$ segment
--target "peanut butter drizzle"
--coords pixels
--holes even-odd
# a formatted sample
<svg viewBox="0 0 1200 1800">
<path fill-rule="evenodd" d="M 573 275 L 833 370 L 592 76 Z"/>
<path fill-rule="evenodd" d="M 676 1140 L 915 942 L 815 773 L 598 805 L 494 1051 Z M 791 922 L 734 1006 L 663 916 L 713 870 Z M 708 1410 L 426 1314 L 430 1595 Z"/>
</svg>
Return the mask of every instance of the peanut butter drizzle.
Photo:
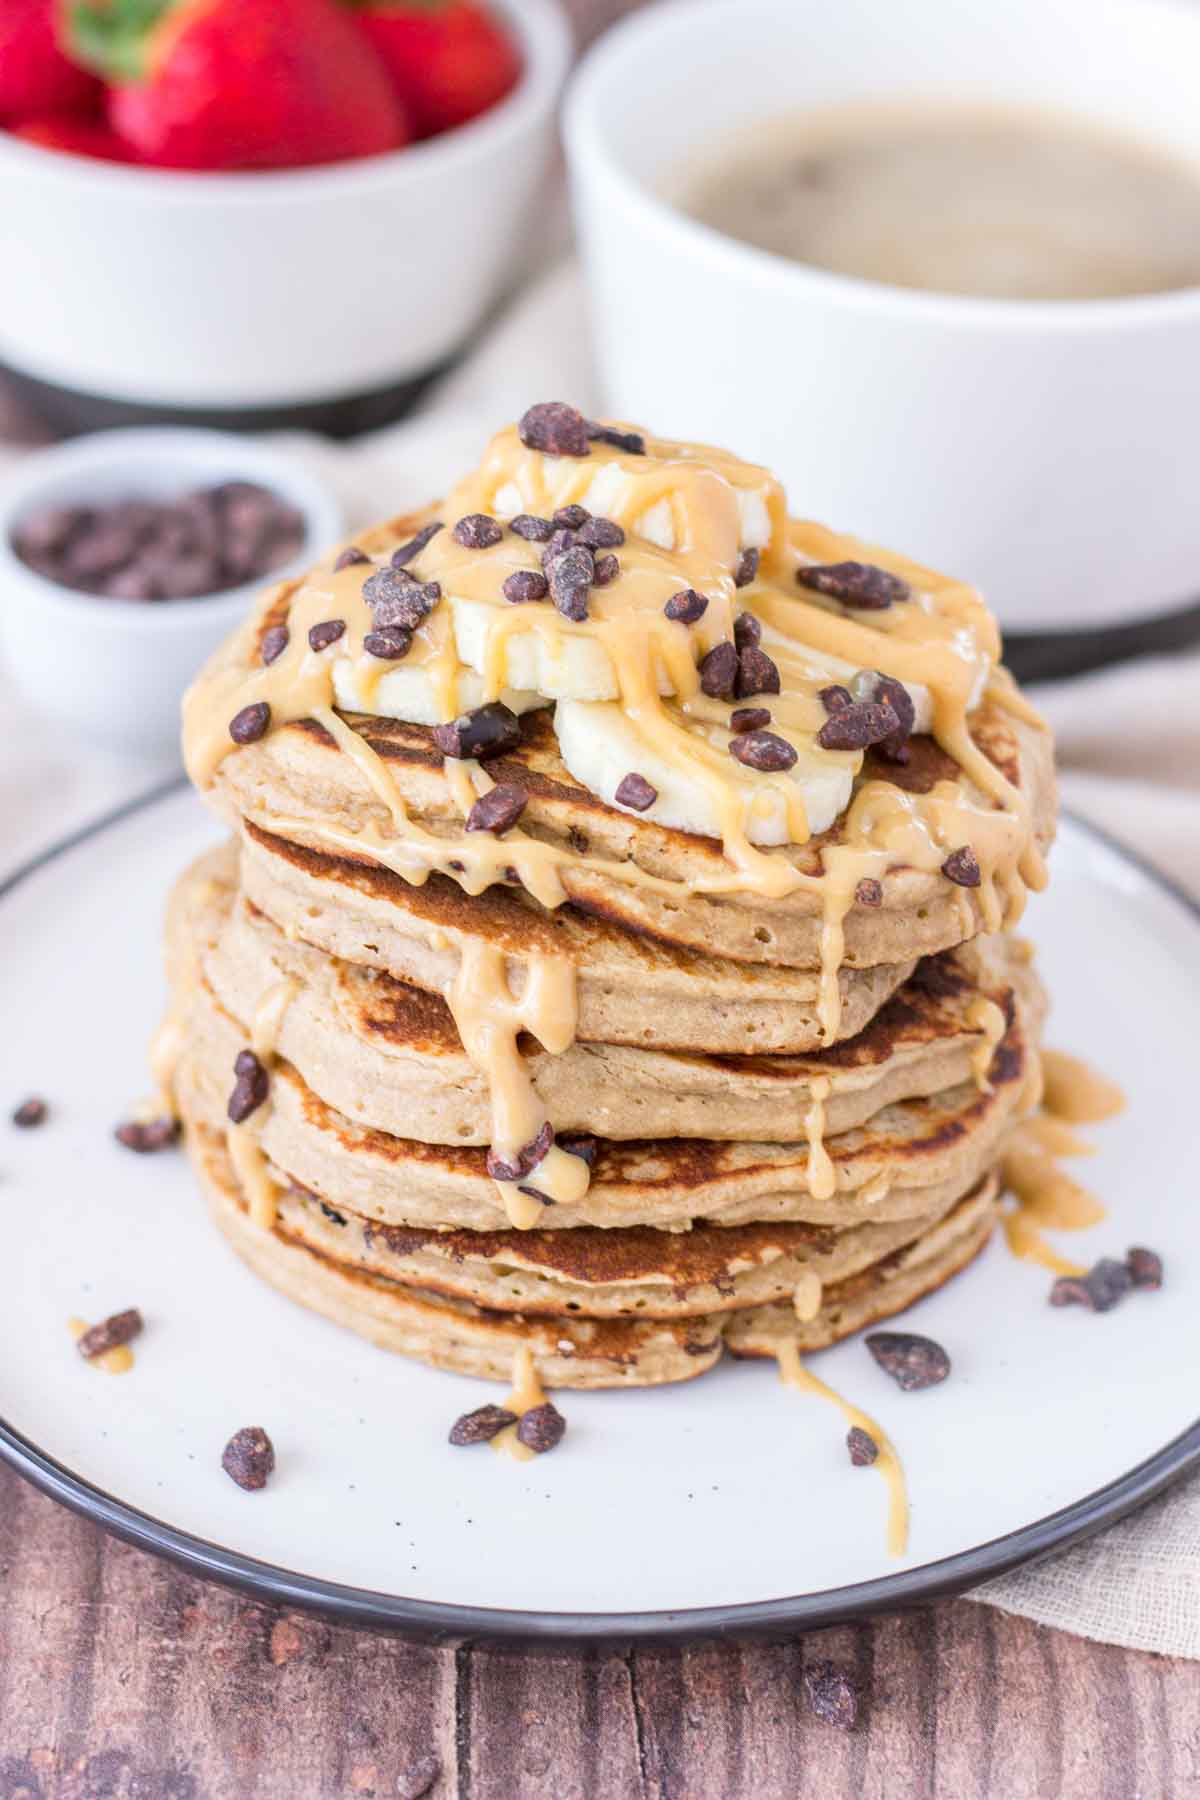
<svg viewBox="0 0 1200 1800">
<path fill-rule="evenodd" d="M 823 1297 L 823 1286 L 820 1278 L 814 1270 L 804 1270 L 797 1282 L 792 1297 L 794 1313 L 800 1322 L 806 1323 L 816 1318 L 821 1308 Z"/>
<path fill-rule="evenodd" d="M 1080 1230 L 1101 1222 L 1108 1214 L 1100 1200 L 1060 1168 L 1058 1158 L 1092 1154 L 1092 1148 L 1069 1128 L 1073 1123 L 1096 1122 L 1114 1115 L 1125 1103 L 1118 1086 L 1076 1058 L 1051 1050 L 1042 1051 L 1043 1088 L 1041 1110 L 1014 1128 L 1001 1162 L 1002 1182 L 1016 1203 L 1003 1213 L 1004 1236 L 1013 1255 L 1037 1263 L 1059 1275 L 1081 1275 L 1085 1267 L 1060 1255 L 1043 1239 L 1043 1229 Z"/>
<path fill-rule="evenodd" d="M 621 881 L 672 895 L 747 893 L 774 900 L 805 889 L 823 902 L 819 1012 L 824 1043 L 835 1042 L 841 1024 L 844 924 L 861 878 L 882 876 L 899 863 L 933 874 L 954 850 L 970 844 L 982 869 L 976 904 L 986 931 L 1016 923 L 1028 888 L 1045 883 L 1025 798 L 972 743 L 965 718 L 982 691 L 1022 720 L 1037 719 L 996 664 L 1001 646 L 994 622 L 973 589 L 888 553 L 788 517 L 782 490 L 766 471 L 712 447 L 647 438 L 644 456 L 596 442 L 587 458 L 549 457 L 525 447 L 513 427 L 496 435 L 478 467 L 446 500 L 445 525 L 413 561 L 420 579 L 440 582 L 443 598 L 416 631 L 402 664 L 372 658 L 363 647 L 374 621 L 362 593 L 365 565 L 321 566 L 305 581 L 274 590 L 288 601 L 288 646 L 268 667 L 257 656 L 258 622 L 252 619 L 184 699 L 184 740 L 188 771 L 205 787 L 232 748 L 228 721 L 247 704 L 269 705 L 271 727 L 313 717 L 355 763 L 385 812 L 389 832 L 372 823 L 355 833 L 310 820 L 275 820 L 274 829 L 373 860 L 417 885 L 439 871 L 473 894 L 512 876 L 547 908 L 567 899 L 561 872 L 577 855 L 514 828 L 505 834 L 430 831 L 410 818 L 386 764 L 335 708 L 339 668 L 365 705 L 414 671 L 425 675 L 443 719 L 456 716 L 466 675 L 457 605 L 483 612 L 482 700 L 507 693 L 513 639 L 536 639 L 548 699 L 569 646 L 582 643 L 611 672 L 611 695 L 652 756 L 668 763 L 706 796 L 720 829 L 727 874 L 689 882 L 654 877 L 632 863 L 587 857 L 589 867 Z M 859 787 L 818 876 L 751 842 L 750 828 L 778 806 L 793 844 L 810 837 L 803 796 L 786 775 L 748 770 L 728 754 L 730 705 L 702 694 L 698 663 L 710 648 L 729 640 L 740 611 L 752 611 L 768 628 L 786 693 L 768 697 L 773 729 L 796 749 L 799 769 L 860 773 L 863 755 L 820 751 L 814 740 L 826 715 L 817 694 L 829 678 L 822 657 L 921 684 L 932 694 L 934 736 L 984 799 L 972 800 L 961 780 L 941 782 L 923 796 L 874 780 Z M 511 970 L 524 994 L 516 1004 L 502 963 L 471 958 L 472 987 L 465 956 L 447 998 L 493 1089 L 499 1153 L 515 1152 L 514 1126 L 543 1122 L 515 1046 L 519 1029 L 566 1046 L 566 973 Z M 459 546 L 449 526 L 465 513 L 545 515 L 576 502 L 625 529 L 618 579 L 589 593 L 589 618 L 572 622 L 547 605 L 510 605 L 500 592 L 508 573 L 539 567 L 540 548 L 510 533 L 482 552 Z M 874 561 L 910 582 L 913 596 L 863 621 L 794 583 L 799 564 L 851 557 Z M 733 579 L 743 544 L 743 503 L 766 523 L 757 580 L 738 592 Z M 587 1178 L 553 1150 L 536 1175 L 538 1191 L 563 1198 Z M 665 618 L 664 602 L 685 586 L 709 600 L 702 618 L 690 626 Z M 447 765 L 447 784 L 461 814 L 484 788 L 475 771 Z M 309 648 L 308 629 L 329 619 L 345 620 L 343 636 L 320 653 Z M 505 1194 L 512 1222 L 534 1223 L 536 1200 Z M 976 929 L 972 901 L 958 894 L 965 936 Z M 812 1172 L 826 1180 L 818 1151 Z"/>
<path fill-rule="evenodd" d="M 132 1347 L 127 1343 L 113 1347 L 95 1356 L 86 1359 L 89 1365 L 109 1374 L 124 1374 L 133 1368 L 135 1359 Z M 68 1327 L 74 1340 L 78 1342 L 90 1328 L 86 1321 L 78 1317 L 71 1317 L 68 1321 Z"/>
<path fill-rule="evenodd" d="M 776 1353 L 781 1378 L 784 1383 L 803 1392 L 815 1394 L 830 1402 L 839 1409 L 851 1427 L 856 1426 L 868 1433 L 878 1446 L 879 1454 L 872 1467 L 883 1477 L 888 1490 L 888 1512 L 886 1542 L 889 1555 L 900 1558 L 907 1551 L 909 1525 L 909 1506 L 906 1482 L 902 1465 L 894 1446 L 875 1420 L 818 1379 L 803 1363 L 795 1340 L 781 1344 Z"/>
<path fill-rule="evenodd" d="M 1006 1032 L 1007 1022 L 1003 1009 L 994 1001 L 980 994 L 970 1002 L 965 1015 L 965 1022 L 971 1030 L 981 1032 L 980 1042 L 971 1052 L 971 1070 L 977 1086 L 982 1092 L 989 1093 L 993 1091 L 988 1075 L 996 1049 Z"/>
<path fill-rule="evenodd" d="M 811 1079 L 809 1086 L 810 1104 L 805 1116 L 805 1135 L 808 1146 L 806 1180 L 810 1194 L 817 1199 L 828 1199 L 834 1194 L 836 1183 L 835 1169 L 824 1142 L 826 1106 L 832 1087 L 831 1077 L 817 1076 Z"/>
<path fill-rule="evenodd" d="M 501 1405 L 519 1418 L 529 1411 L 546 1403 L 547 1398 L 537 1374 L 530 1349 L 522 1345 L 514 1352 L 512 1390 Z M 536 1453 L 522 1443 L 517 1436 L 516 1423 L 506 1427 L 491 1440 L 493 1450 L 516 1461 L 530 1461 Z"/>
</svg>

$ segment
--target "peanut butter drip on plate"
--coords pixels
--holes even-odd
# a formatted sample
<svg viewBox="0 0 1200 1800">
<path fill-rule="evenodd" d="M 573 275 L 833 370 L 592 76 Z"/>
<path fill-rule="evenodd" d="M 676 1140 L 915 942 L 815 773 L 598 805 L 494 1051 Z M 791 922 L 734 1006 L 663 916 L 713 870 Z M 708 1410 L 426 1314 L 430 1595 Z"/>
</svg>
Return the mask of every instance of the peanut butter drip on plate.
<svg viewBox="0 0 1200 1800">
<path fill-rule="evenodd" d="M 1076 1231 L 1101 1223 L 1108 1213 L 1101 1201 L 1060 1167 L 1060 1159 L 1091 1155 L 1094 1148 L 1070 1129 L 1076 1123 L 1099 1122 L 1121 1110 L 1125 1099 L 1116 1084 L 1078 1059 L 1048 1049 L 1041 1057 L 1044 1080 L 1041 1109 L 1013 1129 L 1001 1162 L 1002 1179 L 1013 1203 L 1003 1214 L 1004 1236 L 1012 1254 L 1063 1275 L 1082 1275 L 1086 1267 L 1059 1254 L 1044 1238 L 1044 1229 Z"/>
<path fill-rule="evenodd" d="M 517 1415 L 518 1420 L 527 1412 L 546 1403 L 547 1397 L 538 1378 L 530 1348 L 521 1345 L 514 1353 L 512 1390 L 502 1404 L 503 1408 Z M 522 1443 L 517 1436 L 517 1426 L 515 1422 L 501 1431 L 490 1441 L 493 1451 L 517 1461 L 528 1461 L 533 1459 L 535 1452 Z"/>
<path fill-rule="evenodd" d="M 789 1341 L 780 1346 L 776 1354 L 781 1378 L 786 1385 L 820 1397 L 834 1405 L 843 1415 L 849 1426 L 864 1430 L 878 1445 L 878 1455 L 873 1466 L 885 1480 L 888 1496 L 886 1540 L 889 1555 L 901 1558 L 907 1551 L 909 1524 L 909 1506 L 906 1481 L 902 1465 L 894 1446 L 875 1420 L 818 1379 L 804 1364 L 795 1341 Z"/>
<path fill-rule="evenodd" d="M 133 1369 L 135 1358 L 130 1344 L 118 1344 L 88 1359 L 89 1365 L 109 1374 L 123 1374 Z M 77 1343 L 89 1329 L 88 1322 L 78 1317 L 71 1317 L 68 1321 L 68 1328 Z"/>
<path fill-rule="evenodd" d="M 292 721 L 315 719 L 357 767 L 379 804 L 379 818 L 354 832 L 316 820 L 273 820 L 274 829 L 355 857 L 367 856 L 416 885 L 438 871 L 473 894 L 514 877 L 544 907 L 567 899 L 561 871 L 581 859 L 604 876 L 666 895 L 741 894 L 772 900 L 806 890 L 823 906 L 819 1016 L 825 1043 L 839 1035 L 845 922 L 862 879 L 878 880 L 899 864 L 930 874 L 967 846 L 979 865 L 978 887 L 957 890 L 964 936 L 1015 924 L 1027 890 L 1045 882 L 1025 798 L 971 741 L 967 716 L 985 697 L 1021 720 L 1037 720 L 1000 668 L 996 625 L 973 588 L 820 527 L 788 519 L 782 490 L 767 471 L 712 447 L 644 437 L 644 454 L 596 439 L 581 457 L 532 450 L 514 427 L 498 432 L 476 468 L 437 510 L 443 525 L 408 559 L 408 574 L 441 591 L 400 658 L 381 658 L 363 583 L 386 563 L 321 564 L 307 579 L 274 589 L 272 619 L 286 615 L 286 643 L 264 664 L 254 619 L 198 679 L 184 702 L 184 744 L 188 772 L 202 789 L 234 748 L 230 721 L 255 706 L 265 734 Z M 683 882 L 541 840 L 520 829 L 466 831 L 465 816 L 491 779 L 468 759 L 446 759 L 445 784 L 463 825 L 434 830 L 410 817 L 386 765 L 344 715 L 367 710 L 432 725 L 496 700 L 518 711 L 545 704 L 586 704 L 628 744 L 630 772 L 652 771 L 698 806 L 723 849 L 723 872 Z M 516 1045 L 523 1029 L 552 1051 L 572 1042 L 574 970 L 552 958 L 520 964 L 465 951 L 447 996 L 468 1053 L 492 1083 L 495 1156 L 514 1163 L 545 1123 Z M 864 752 L 823 749 L 817 741 L 828 715 L 820 692 L 862 670 L 920 689 L 934 736 L 961 773 L 920 795 L 881 779 L 858 784 Z M 509 576 L 541 576 L 542 544 L 506 527 L 520 513 L 546 519 L 573 505 L 621 529 L 614 576 L 587 587 L 585 617 L 568 617 L 549 600 L 514 604 L 503 593 Z M 734 697 L 706 692 L 700 665 L 748 615 L 778 673 L 780 692 L 760 696 L 789 768 L 760 767 L 732 754 Z M 907 582 L 905 598 L 864 613 L 796 584 L 802 564 L 866 560 Z M 525 1184 L 552 1202 L 586 1189 L 587 1166 L 552 1147 L 529 1182 L 501 1183 L 513 1225 L 534 1224 L 544 1201 L 518 1191 Z M 778 848 L 808 842 L 818 798 L 826 824 L 841 815 L 839 842 L 825 850 L 819 874 L 799 870 Z M 453 525 L 479 513 L 506 525 L 493 544 L 461 543 Z M 698 616 L 669 617 L 666 605 L 690 591 L 704 599 Z M 815 1111 L 811 1179 L 829 1182 Z"/>
</svg>

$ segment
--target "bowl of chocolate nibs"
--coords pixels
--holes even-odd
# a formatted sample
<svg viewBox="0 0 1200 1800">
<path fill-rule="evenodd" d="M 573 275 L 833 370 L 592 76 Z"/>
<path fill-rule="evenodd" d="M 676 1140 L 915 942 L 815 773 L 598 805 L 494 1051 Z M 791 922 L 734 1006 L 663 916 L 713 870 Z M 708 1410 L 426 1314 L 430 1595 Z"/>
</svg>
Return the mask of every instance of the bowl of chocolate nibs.
<svg viewBox="0 0 1200 1800">
<path fill-rule="evenodd" d="M 103 432 L 28 457 L 0 494 L 0 643 L 8 669 L 29 703 L 68 733 L 131 751 L 166 753 L 178 745 L 179 700 L 198 666 L 228 633 L 260 588 L 304 569 L 341 534 L 343 519 L 337 500 L 302 464 L 267 446 L 219 432 L 165 428 Z"/>
</svg>

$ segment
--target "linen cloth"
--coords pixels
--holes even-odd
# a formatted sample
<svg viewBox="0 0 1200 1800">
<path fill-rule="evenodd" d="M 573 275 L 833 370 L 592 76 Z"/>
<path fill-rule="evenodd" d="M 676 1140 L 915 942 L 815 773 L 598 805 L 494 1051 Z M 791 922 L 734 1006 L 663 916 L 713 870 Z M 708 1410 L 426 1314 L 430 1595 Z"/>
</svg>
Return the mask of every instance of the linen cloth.
<svg viewBox="0 0 1200 1800">
<path fill-rule="evenodd" d="M 587 340 L 585 299 L 578 270 L 570 261 L 545 276 L 500 318 L 474 353 L 427 397 L 416 417 L 345 447 L 299 436 L 282 439 L 328 479 L 344 501 L 351 528 L 432 499 L 476 459 L 490 431 L 537 399 L 563 398 L 592 413 L 600 408 Z M 1139 662 L 1034 690 L 1056 733 L 1064 805 L 1095 821 L 1200 898 L 1200 654 Z M 987 1584 L 972 1597 L 1068 1631 L 1147 1651 L 1200 1657 L 1200 1481 L 1197 1476 L 1081 1546 Z M 170 775 L 177 764 L 78 752 L 11 699 L 0 681 L 0 878 L 36 849 Z"/>
</svg>

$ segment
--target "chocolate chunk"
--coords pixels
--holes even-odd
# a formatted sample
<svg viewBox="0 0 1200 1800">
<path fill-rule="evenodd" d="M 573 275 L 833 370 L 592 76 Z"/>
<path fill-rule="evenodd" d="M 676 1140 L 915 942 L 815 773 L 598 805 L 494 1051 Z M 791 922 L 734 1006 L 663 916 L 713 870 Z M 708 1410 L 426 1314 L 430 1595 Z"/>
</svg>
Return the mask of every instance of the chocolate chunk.
<svg viewBox="0 0 1200 1800">
<path fill-rule="evenodd" d="M 411 631 L 398 627 L 370 632 L 364 636 L 363 647 L 367 654 L 382 660 L 398 661 L 404 658 L 411 648 L 413 639 Z"/>
<path fill-rule="evenodd" d="M 386 568 L 377 571 L 364 582 L 362 594 L 371 608 L 376 629 L 384 630 L 398 627 L 409 630 L 416 629 L 441 598 L 441 587 L 437 582 L 420 583 L 399 569 Z"/>
<path fill-rule="evenodd" d="M 11 1121 L 13 1125 L 23 1129 L 35 1128 L 43 1124 L 48 1116 L 48 1107 L 46 1101 L 39 1096 L 30 1096 L 15 1109 L 11 1116 Z"/>
<path fill-rule="evenodd" d="M 734 624 L 734 642 L 739 651 L 751 647 L 757 647 L 761 641 L 762 631 L 761 623 L 756 616 L 748 612 L 742 612 L 736 618 Z"/>
<path fill-rule="evenodd" d="M 761 707 L 744 707 L 733 710 L 730 717 L 730 728 L 735 734 L 762 729 L 771 723 L 772 714 L 768 709 Z"/>
<path fill-rule="evenodd" d="M 1158 1290 L 1162 1288 L 1164 1272 L 1162 1259 L 1154 1250 L 1139 1246 L 1130 1248 L 1126 1257 L 1126 1263 L 1135 1289 Z"/>
<path fill-rule="evenodd" d="M 518 1441 L 538 1455 L 554 1449 L 561 1441 L 566 1431 L 566 1420 L 554 1405 L 548 1401 L 521 1414 L 517 1425 L 516 1434 Z"/>
<path fill-rule="evenodd" d="M 346 1216 L 322 1200 L 318 1200 L 317 1204 L 323 1216 L 335 1225 L 342 1228 L 346 1227 L 348 1222 Z M 303 1190 L 295 1190 L 303 1194 Z"/>
<path fill-rule="evenodd" d="M 741 552 L 735 570 L 734 577 L 735 587 L 742 588 L 751 584 L 757 577 L 761 552 L 755 548 L 747 548 Z"/>
<path fill-rule="evenodd" d="M 124 1147 L 140 1154 L 153 1153 L 171 1146 L 176 1142 L 180 1134 L 180 1122 L 169 1116 L 162 1116 L 148 1121 L 130 1120 L 117 1126 L 114 1133 L 116 1140 Z"/>
<path fill-rule="evenodd" d="M 855 1466 L 869 1466 L 875 1462 L 879 1454 L 879 1446 L 874 1437 L 861 1427 L 854 1426 L 847 1432 L 846 1441 L 850 1459 Z"/>
<path fill-rule="evenodd" d="M 739 660 L 738 651 L 733 643 L 723 641 L 712 648 L 698 665 L 702 691 L 711 698 L 732 698 L 738 672 Z"/>
<path fill-rule="evenodd" d="M 855 900 L 860 905 L 873 908 L 881 906 L 883 898 L 883 891 L 882 884 L 877 879 L 863 877 L 857 884 L 855 890 Z"/>
<path fill-rule="evenodd" d="M 939 1384 L 947 1378 L 951 1369 L 950 1359 L 944 1348 L 933 1340 L 916 1334 L 886 1331 L 870 1334 L 865 1338 L 866 1346 L 881 1369 L 895 1380 L 902 1391 L 915 1391 Z"/>
<path fill-rule="evenodd" d="M 578 622 L 586 618 L 588 589 L 594 576 L 595 566 L 591 551 L 583 546 L 576 545 L 553 560 L 548 571 L 551 597 L 558 611 L 568 618 Z"/>
<path fill-rule="evenodd" d="M 859 1714 L 860 1696 L 858 1686 L 849 1672 L 828 1661 L 819 1661 L 805 1667 L 803 1673 L 805 1691 L 812 1711 L 823 1721 L 844 1730 L 852 1730 L 856 1726 Z"/>
<path fill-rule="evenodd" d="M 394 1790 L 394 1800 L 424 1800 L 438 1780 L 442 1772 L 442 1763 L 437 1755 L 431 1752 L 423 1755 L 406 1765 L 397 1778 Z"/>
<path fill-rule="evenodd" d="M 588 510 L 579 504 L 569 504 L 556 510 L 552 517 L 553 526 L 566 529 L 576 532 L 590 521 L 592 516 Z"/>
<path fill-rule="evenodd" d="M 321 622 L 311 627 L 308 633 L 308 641 L 311 649 L 318 653 L 329 647 L 344 635 L 346 629 L 345 620 L 335 619 Z"/>
<path fill-rule="evenodd" d="M 442 521 L 433 521 L 420 530 L 413 538 L 392 552 L 390 562 L 393 569 L 403 569 L 414 560 L 443 527 Z"/>
<path fill-rule="evenodd" d="M 448 1442 L 456 1446 L 467 1446 L 490 1441 L 508 1426 L 516 1423 L 518 1414 L 494 1404 L 488 1404 L 459 1417 L 450 1429 Z"/>
<path fill-rule="evenodd" d="M 623 432 L 596 421 L 587 421 L 587 435 L 594 441 L 603 442 L 628 454 L 645 455 L 645 441 L 642 434 L 635 432 Z"/>
<path fill-rule="evenodd" d="M 263 635 L 260 649 L 261 659 L 264 665 L 270 665 L 285 651 L 290 640 L 290 633 L 287 626 L 281 624 L 269 628 Z"/>
<path fill-rule="evenodd" d="M 588 423 L 575 408 L 560 402 L 536 403 L 524 413 L 518 424 L 518 434 L 521 442 L 527 447 L 550 455 L 584 457 L 590 454 Z"/>
<path fill-rule="evenodd" d="M 354 545 L 350 545 L 341 551 L 334 563 L 334 572 L 340 572 L 348 567 L 366 563 L 371 560 L 366 553 Z"/>
<path fill-rule="evenodd" d="M 1134 1287 L 1134 1277 L 1128 1264 L 1111 1258 L 1103 1258 L 1082 1276 L 1062 1276 L 1053 1283 L 1049 1302 L 1056 1307 L 1077 1304 L 1096 1312 L 1107 1312 L 1116 1306 Z"/>
<path fill-rule="evenodd" d="M 898 719 L 891 707 L 883 703 L 864 701 L 850 704 L 832 712 L 817 734 L 816 742 L 821 748 L 837 751 L 849 751 L 865 749 L 891 736 L 898 728 Z"/>
<path fill-rule="evenodd" d="M 271 718 L 271 707 L 265 702 L 257 702 L 242 708 L 229 723 L 229 734 L 233 741 L 240 745 L 246 745 L 261 739 L 269 729 Z"/>
<path fill-rule="evenodd" d="M 85 1332 L 77 1341 L 77 1348 L 81 1356 L 90 1360 L 108 1351 L 129 1343 L 141 1333 L 145 1325 L 139 1309 L 132 1308 L 110 1316 Z"/>
<path fill-rule="evenodd" d="M 963 846 L 952 852 L 941 865 L 941 871 L 950 880 L 961 887 L 978 888 L 981 882 L 981 869 L 974 852 L 970 846 Z"/>
<path fill-rule="evenodd" d="M 568 1134 L 557 1138 L 558 1145 L 565 1153 L 580 1157 L 592 1169 L 595 1165 L 599 1151 L 598 1140 L 593 1136 L 582 1134 Z"/>
<path fill-rule="evenodd" d="M 476 800 L 466 819 L 467 832 L 489 831 L 499 834 L 505 832 L 515 824 L 526 807 L 528 796 L 525 790 L 513 784 L 497 784 Z"/>
<path fill-rule="evenodd" d="M 237 1431 L 226 1444 L 221 1459 L 222 1468 L 238 1486 L 247 1491 L 262 1490 L 275 1468 L 275 1451 L 270 1438 L 261 1427 L 244 1427 Z"/>
<path fill-rule="evenodd" d="M 853 704 L 853 698 L 850 692 L 845 686 L 838 684 L 831 684 L 819 690 L 818 696 L 827 713 L 831 714 L 845 709 Z"/>
<path fill-rule="evenodd" d="M 904 684 L 893 678 L 881 675 L 877 681 L 873 698 L 892 707 L 898 718 L 900 736 L 905 739 L 911 734 L 915 723 L 915 708 L 912 698 Z"/>
<path fill-rule="evenodd" d="M 490 1147 L 487 1153 L 486 1164 L 489 1175 L 496 1181 L 505 1182 L 519 1181 L 525 1178 L 543 1161 L 554 1141 L 554 1133 L 548 1122 L 541 1127 L 535 1138 L 518 1152 L 516 1160 L 511 1163 L 506 1162 Z"/>
<path fill-rule="evenodd" d="M 606 586 L 616 579 L 620 572 L 620 564 L 618 558 L 612 553 L 603 553 L 595 558 L 595 566 L 593 580 L 593 585 L 599 587 Z"/>
<path fill-rule="evenodd" d="M 707 597 L 693 589 L 687 588 L 674 593 L 666 602 L 663 610 L 668 619 L 688 625 L 695 623 L 705 614 L 709 603 Z"/>
<path fill-rule="evenodd" d="M 527 541 L 546 542 L 552 537 L 554 530 L 553 521 L 534 515 L 520 514 L 509 521 L 509 529 Z"/>
<path fill-rule="evenodd" d="M 566 528 L 558 528 L 552 532 L 541 554 L 542 569 L 548 573 L 553 563 L 568 550 L 574 547 L 576 540 L 575 533 Z"/>
<path fill-rule="evenodd" d="M 773 732 L 761 729 L 734 736 L 729 745 L 731 755 L 742 764 L 761 772 L 781 772 L 791 769 L 798 761 L 798 753 L 790 743 Z"/>
<path fill-rule="evenodd" d="M 517 716 L 501 702 L 492 702 L 461 715 L 452 722 L 435 726 L 432 733 L 434 742 L 444 755 L 456 758 L 484 758 L 514 748 L 519 741 L 520 728 Z"/>
<path fill-rule="evenodd" d="M 623 777 L 615 792 L 616 803 L 638 812 L 644 812 L 654 803 L 658 796 L 658 790 L 640 774 L 632 772 Z"/>
<path fill-rule="evenodd" d="M 901 578 L 875 565 L 849 560 L 833 564 L 804 566 L 796 570 L 796 579 L 799 584 L 858 610 L 881 610 L 910 597 L 912 589 Z"/>
<path fill-rule="evenodd" d="M 269 1090 L 269 1078 L 267 1070 L 252 1050 L 242 1050 L 236 1059 L 234 1069 L 236 1080 L 227 1105 L 228 1116 L 234 1124 L 241 1124 L 266 1100 Z"/>
<path fill-rule="evenodd" d="M 545 575 L 533 570 L 516 570 L 506 578 L 502 585 L 502 591 L 506 599 L 515 604 L 538 602 L 546 598 L 549 591 L 549 584 Z"/>
<path fill-rule="evenodd" d="M 626 536 L 624 529 L 615 521 L 602 517 L 590 517 L 577 529 L 577 541 L 591 549 L 614 549 L 624 544 Z"/>
<path fill-rule="evenodd" d="M 773 660 L 758 646 L 749 645 L 739 652 L 738 672 L 735 682 L 735 697 L 742 699 L 762 694 L 776 694 L 780 692 L 781 684 L 779 670 Z"/>
<path fill-rule="evenodd" d="M 463 547 L 479 550 L 488 548 L 500 542 L 503 535 L 503 526 L 493 517 L 479 512 L 459 518 L 453 529 L 453 538 Z"/>
</svg>

